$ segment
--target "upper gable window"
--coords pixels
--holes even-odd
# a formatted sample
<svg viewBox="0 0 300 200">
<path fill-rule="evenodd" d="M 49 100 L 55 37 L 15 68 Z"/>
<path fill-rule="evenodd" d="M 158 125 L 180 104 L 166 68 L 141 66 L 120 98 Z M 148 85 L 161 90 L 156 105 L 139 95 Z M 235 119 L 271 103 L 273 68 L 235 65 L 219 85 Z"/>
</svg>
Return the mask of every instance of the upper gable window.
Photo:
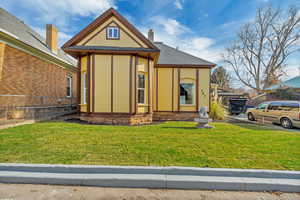
<svg viewBox="0 0 300 200">
<path fill-rule="evenodd" d="M 107 39 L 119 39 L 120 37 L 120 32 L 119 27 L 111 26 L 112 27 L 108 27 L 107 30 Z"/>
</svg>

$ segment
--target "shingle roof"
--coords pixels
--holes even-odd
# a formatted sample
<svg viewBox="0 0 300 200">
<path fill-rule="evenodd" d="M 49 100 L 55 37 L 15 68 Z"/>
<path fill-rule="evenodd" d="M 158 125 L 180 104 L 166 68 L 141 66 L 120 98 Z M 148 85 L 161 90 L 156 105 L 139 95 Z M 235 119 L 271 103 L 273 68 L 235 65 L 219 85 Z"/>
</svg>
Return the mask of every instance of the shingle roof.
<svg viewBox="0 0 300 200">
<path fill-rule="evenodd" d="M 183 65 L 181 66 L 187 65 L 185 66 L 191 65 L 200 66 L 198 67 L 205 66 L 213 66 L 217 65 L 213 63 L 197 57 L 184 52 L 167 45 L 161 42 L 154 42 L 154 44 L 161 50 L 157 65 L 158 64 L 161 65 Z"/>
<path fill-rule="evenodd" d="M 293 88 L 296 89 L 300 88 L 300 76 L 296 76 L 298 77 L 295 77 L 286 81 L 283 82 L 270 87 L 265 89 L 266 90 L 274 90 L 287 87 L 289 88 Z"/>
<path fill-rule="evenodd" d="M 61 59 L 67 63 L 75 66 L 77 61 L 68 55 L 60 49 L 59 49 L 57 54 L 54 54 L 47 46 L 44 38 L 28 26 L 22 21 L 8 12 L 2 8 L 0 8 L 0 31 L 6 33 L 8 33 L 13 36 L 17 39 L 35 48 L 45 52 L 50 55 L 54 57 L 57 57 Z"/>
</svg>

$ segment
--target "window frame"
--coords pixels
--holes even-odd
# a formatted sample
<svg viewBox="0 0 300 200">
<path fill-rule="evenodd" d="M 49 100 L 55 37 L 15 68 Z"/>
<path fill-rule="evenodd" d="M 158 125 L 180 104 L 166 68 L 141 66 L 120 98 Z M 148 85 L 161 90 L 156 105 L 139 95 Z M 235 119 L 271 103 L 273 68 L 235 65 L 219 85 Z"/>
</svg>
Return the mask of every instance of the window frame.
<svg viewBox="0 0 300 200">
<path fill-rule="evenodd" d="M 179 87 L 181 88 L 181 84 L 191 84 L 193 85 L 192 92 L 192 103 L 190 104 L 186 103 L 182 103 L 181 100 L 181 94 L 180 94 L 181 92 L 179 91 L 179 100 L 180 106 L 195 106 L 196 98 L 196 84 L 194 82 L 190 82 L 180 81 Z"/>
<path fill-rule="evenodd" d="M 138 75 L 137 79 L 138 78 L 137 82 L 138 80 L 137 89 L 137 97 L 138 95 L 137 103 L 140 105 L 145 105 L 146 103 L 146 74 L 141 72 L 139 72 Z M 142 75 L 144 76 L 144 88 L 139 87 L 139 76 Z M 139 91 L 142 90 L 144 95 L 143 102 L 139 102 L 140 98 L 139 100 Z"/>
<path fill-rule="evenodd" d="M 120 38 L 120 28 L 117 26 L 108 26 L 106 29 L 106 39 L 111 40 L 119 40 Z M 114 30 L 117 30 L 117 37 L 114 36 Z M 112 31 L 112 35 L 111 37 L 109 33 L 111 29 Z"/>
<path fill-rule="evenodd" d="M 72 76 L 71 75 L 67 75 L 66 80 L 67 78 L 67 87 L 66 85 L 67 92 L 66 96 L 67 98 L 71 98 L 73 94 L 72 93 L 72 82 L 73 84 Z M 67 90 L 68 86 L 70 88 L 69 93 L 71 94 L 68 94 L 68 88 Z"/>
<path fill-rule="evenodd" d="M 83 72 L 82 76 L 83 74 L 83 95 L 82 104 L 85 105 L 87 104 L 87 73 L 85 72 Z"/>
</svg>

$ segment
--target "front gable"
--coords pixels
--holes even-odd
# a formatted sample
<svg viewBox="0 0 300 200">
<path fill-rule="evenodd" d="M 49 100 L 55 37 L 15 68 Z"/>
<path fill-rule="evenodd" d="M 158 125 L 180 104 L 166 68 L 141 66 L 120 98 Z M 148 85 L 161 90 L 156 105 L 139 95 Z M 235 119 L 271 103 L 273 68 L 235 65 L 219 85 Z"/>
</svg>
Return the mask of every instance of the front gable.
<svg viewBox="0 0 300 200">
<path fill-rule="evenodd" d="M 147 48 L 157 50 L 159 51 L 157 47 L 151 42 L 131 24 L 115 10 L 116 9 L 111 8 L 100 16 L 80 32 L 67 42 L 63 46 L 63 48 L 67 48 L 77 46 L 93 46 L 116 47 L 120 47 L 141 48 Z M 117 27 L 119 30 L 120 37 L 116 39 L 107 38 L 107 27 L 111 26 Z"/>
<path fill-rule="evenodd" d="M 105 46 L 124 47 L 147 48 L 150 48 L 130 30 L 116 18 L 117 17 L 112 16 L 103 23 L 101 24 L 93 31 L 79 41 L 76 45 L 85 46 Z M 119 30 L 119 38 L 117 39 L 109 39 L 107 36 L 107 28 L 109 27 L 117 27 Z"/>
</svg>

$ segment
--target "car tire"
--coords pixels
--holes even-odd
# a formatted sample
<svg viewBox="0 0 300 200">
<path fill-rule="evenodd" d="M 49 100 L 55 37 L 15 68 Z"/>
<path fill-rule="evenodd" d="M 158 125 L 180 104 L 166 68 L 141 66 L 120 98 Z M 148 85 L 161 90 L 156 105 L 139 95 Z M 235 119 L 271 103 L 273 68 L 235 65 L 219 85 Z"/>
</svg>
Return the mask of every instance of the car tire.
<svg viewBox="0 0 300 200">
<path fill-rule="evenodd" d="M 248 115 L 248 120 L 251 121 L 255 121 L 255 119 L 252 113 L 248 113 L 247 117 Z"/>
<path fill-rule="evenodd" d="M 279 121 L 281 122 L 281 126 L 284 128 L 289 129 L 293 128 L 293 125 L 290 119 L 287 118 L 283 118 Z"/>
</svg>

